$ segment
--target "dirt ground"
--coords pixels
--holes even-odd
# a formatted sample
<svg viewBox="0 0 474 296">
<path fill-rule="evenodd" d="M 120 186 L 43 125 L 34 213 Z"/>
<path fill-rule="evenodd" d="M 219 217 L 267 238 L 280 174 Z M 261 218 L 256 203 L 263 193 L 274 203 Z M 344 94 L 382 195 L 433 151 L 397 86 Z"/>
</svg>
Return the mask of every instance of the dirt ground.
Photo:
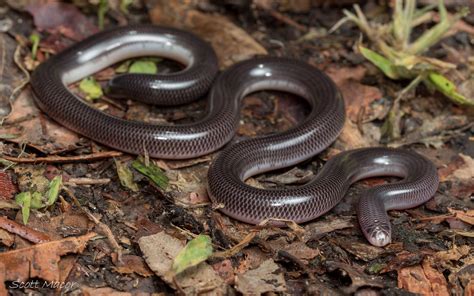
<svg viewBox="0 0 474 296">
<path fill-rule="evenodd" d="M 3 119 L 0 128 L 0 252 L 0 295 L 48 294 L 99 295 L 159 294 L 330 295 L 474 295 L 474 107 L 456 105 L 441 94 L 421 85 L 401 98 L 395 121 L 388 122 L 395 98 L 410 81 L 389 79 L 357 50 L 358 41 L 370 47 L 370 42 L 353 23 L 346 23 L 333 32 L 327 33 L 357 1 L 305 0 L 292 1 L 274 0 L 179 0 L 108 1 L 79 0 L 62 3 L 55 1 L 6 1 L 0 5 L 1 50 L 0 113 Z M 433 198 L 418 208 L 390 212 L 393 242 L 382 249 L 367 242 L 358 225 L 355 209 L 359 196 L 366 188 L 397 180 L 388 178 L 373 178 L 356 183 L 334 209 L 311 222 L 282 228 L 249 225 L 225 216 L 209 200 L 206 189 L 207 169 L 219 152 L 189 160 L 170 160 L 139 158 L 96 143 L 63 127 L 38 109 L 29 85 L 30 73 L 50 56 L 100 30 L 133 23 L 146 23 L 176 27 L 195 33 L 214 47 L 222 70 L 239 61 L 262 55 L 298 58 L 326 72 L 336 83 L 345 98 L 347 119 L 342 134 L 326 151 L 296 166 L 250 178 L 246 183 L 259 188 L 293 187 L 309 181 L 332 156 L 349 149 L 381 145 L 413 150 L 430 159 L 437 166 L 440 184 Z M 309 107 L 301 98 L 285 93 L 265 91 L 249 95 L 244 99 L 240 125 L 233 141 L 287 130 L 305 119 Z M 174 107 L 151 106 L 129 100 L 116 100 L 100 93 L 94 100 L 89 88 L 81 83 L 70 86 L 71 90 L 94 107 L 122 118 L 162 124 L 178 124 L 196 121 L 204 115 L 206 98 L 184 106 Z M 428 51 L 427 56 L 457 65 L 451 77 L 474 93 L 474 17 L 472 12 L 458 22 L 445 37 Z M 383 22 L 389 21 L 395 0 L 361 2 L 361 9 L 369 19 Z M 94 75 L 93 91 L 103 88 L 111 77 L 131 67 L 129 63 L 110 67 Z M 170 60 L 151 60 L 158 73 L 169 73 L 180 69 L 180 65 Z M 474 11 L 474 3 L 468 0 L 444 0 L 451 15 L 464 5 Z M 417 27 L 413 35 L 420 36 L 432 23 Z M 189 249 L 190 259 L 184 263 L 176 259 Z M 137 59 L 137 66 L 150 66 L 150 60 Z M 387 123 L 394 125 L 397 133 L 387 132 Z M 419 1 L 420 7 L 437 1 Z"/>
</svg>

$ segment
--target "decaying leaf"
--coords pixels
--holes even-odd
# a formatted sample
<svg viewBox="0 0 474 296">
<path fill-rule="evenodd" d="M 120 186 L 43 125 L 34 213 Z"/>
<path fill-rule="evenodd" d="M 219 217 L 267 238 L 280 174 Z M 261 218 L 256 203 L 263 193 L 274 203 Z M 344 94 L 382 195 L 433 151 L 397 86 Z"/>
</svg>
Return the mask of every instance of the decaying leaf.
<svg viewBox="0 0 474 296">
<path fill-rule="evenodd" d="M 32 1 L 25 9 L 33 16 L 36 27 L 41 30 L 47 30 L 50 32 L 55 33 L 60 32 L 66 36 L 74 40 L 80 40 L 97 31 L 97 27 L 75 6 L 72 4 L 55 1 Z"/>
<path fill-rule="evenodd" d="M 202 291 L 219 293 L 223 293 L 224 289 L 224 282 L 215 272 L 211 266 L 204 262 L 183 272 L 176 276 L 172 269 L 174 259 L 185 246 L 184 242 L 174 237 L 169 235 L 163 231 L 149 236 L 141 237 L 138 242 L 141 250 L 144 255 L 145 260 L 152 271 L 172 287 L 176 289 L 178 284 L 180 289 L 188 293 L 194 294 L 198 294 Z"/>
<path fill-rule="evenodd" d="M 169 181 L 168 178 L 165 174 L 159 167 L 152 163 L 150 163 L 147 165 L 140 159 L 142 158 L 137 158 L 136 160 L 132 162 L 132 167 L 142 174 L 146 176 L 158 186 L 163 189 L 166 189 L 167 186 Z"/>
<path fill-rule="evenodd" d="M 12 111 L 8 117 L 0 128 L 0 134 L 13 134 L 20 135 L 7 141 L 21 144 L 25 143 L 30 146 L 45 154 L 54 154 L 78 148 L 80 140 L 78 135 L 55 122 L 42 114 L 34 103 L 32 94 L 29 89 L 25 89 L 12 104 Z"/>
<path fill-rule="evenodd" d="M 79 237 L 72 237 L 61 240 L 49 242 L 26 248 L 0 253 L 0 287 L 0 294 L 5 295 L 7 294 L 4 284 L 5 281 L 26 281 L 31 278 L 39 278 L 51 282 L 60 280 L 59 266 L 58 265 L 61 256 L 71 253 L 79 253 L 83 251 L 88 241 L 97 235 L 94 233 L 89 233 Z"/>
<path fill-rule="evenodd" d="M 187 4 L 177 1 L 158 0 L 153 2 L 154 6 L 150 11 L 150 17 L 153 23 L 178 27 L 189 30 L 211 43 L 217 55 L 222 67 L 229 66 L 236 62 L 258 55 L 263 55 L 267 54 L 267 50 L 254 40 L 251 36 L 228 19 L 226 17 L 214 14 L 206 14 L 196 9 L 191 9 Z"/>
<path fill-rule="evenodd" d="M 212 254 L 212 247 L 211 238 L 206 235 L 199 235 L 190 241 L 178 254 L 174 259 L 172 267 L 173 271 L 178 274 L 190 267 L 195 266 L 204 261 Z"/>
<path fill-rule="evenodd" d="M 240 292 L 245 295 L 260 295 L 264 293 L 273 292 L 286 292 L 286 283 L 283 274 L 280 272 L 278 272 L 279 267 L 272 259 L 268 259 L 261 264 L 258 268 L 248 271 L 243 274 L 237 276 L 235 288 Z"/>
<path fill-rule="evenodd" d="M 115 159 L 115 164 L 118 176 L 122 185 L 123 186 L 135 192 L 139 190 L 137 183 L 134 182 L 133 178 L 133 174 L 131 170 L 129 168 L 127 164 L 117 159 Z"/>
<path fill-rule="evenodd" d="M 149 269 L 144 261 L 141 257 L 133 255 L 122 255 L 120 262 L 113 257 L 116 266 L 114 269 L 118 272 L 124 274 L 128 274 L 135 273 L 140 275 L 144 277 L 150 277 L 154 273 Z"/>
<path fill-rule="evenodd" d="M 424 295 L 435 295 L 446 296 L 450 295 L 448 291 L 447 283 L 444 275 L 430 265 L 429 260 L 424 260 L 422 264 L 403 268 L 398 273 L 398 287 L 413 293 Z"/>
</svg>

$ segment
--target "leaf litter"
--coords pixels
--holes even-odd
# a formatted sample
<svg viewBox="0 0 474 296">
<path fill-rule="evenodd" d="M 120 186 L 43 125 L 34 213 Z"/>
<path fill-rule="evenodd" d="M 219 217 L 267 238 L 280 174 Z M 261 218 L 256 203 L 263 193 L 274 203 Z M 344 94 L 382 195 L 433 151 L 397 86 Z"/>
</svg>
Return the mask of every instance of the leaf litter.
<svg viewBox="0 0 474 296">
<path fill-rule="evenodd" d="M 368 245 L 359 230 L 351 199 L 360 188 L 383 181 L 364 182 L 355 186 L 341 205 L 323 217 L 300 226 L 287 221 L 289 229 L 276 229 L 269 226 L 253 227 L 233 220 L 211 208 L 206 193 L 206 172 L 213 155 L 187 161 L 137 160 L 86 140 L 58 126 L 35 108 L 28 90 L 22 91 L 1 131 L 4 163 L 13 177 L 8 183 L 20 188 L 14 192 L 47 192 L 50 181 L 56 175 L 62 175 L 63 184 L 55 203 L 39 211 L 32 211 L 27 225 L 22 225 L 21 209 L 11 201 L 1 201 L 0 208 L 5 218 L 0 221 L 0 246 L 4 255 L 18 247 L 14 257 L 32 243 L 78 237 L 93 230 L 104 235 L 90 241 L 84 253 L 59 260 L 66 266 L 60 280 L 78 282 L 76 289 L 86 293 L 135 293 L 155 291 L 220 294 L 239 292 L 245 294 L 276 293 L 300 294 L 324 291 L 330 294 L 392 292 L 444 293 L 448 288 L 460 294 L 473 290 L 472 267 L 472 193 L 472 136 L 471 115 L 421 88 L 407 100 L 400 102 L 400 138 L 390 143 L 395 146 L 407 146 L 424 154 L 437 164 L 443 182 L 433 200 L 416 210 L 390 212 L 398 241 L 383 249 Z M 348 116 L 342 135 L 328 151 L 294 168 L 249 179 L 248 184 L 265 188 L 298 184 L 316 174 L 322 163 L 339 152 L 351 148 L 378 145 L 385 140 L 382 128 L 400 85 L 386 78 L 363 58 L 374 54 L 352 52 L 359 32 L 346 24 L 330 35 L 316 28 L 329 28 L 344 15 L 330 4 L 325 8 L 311 6 L 289 7 L 272 0 L 244 10 L 233 5 L 179 3 L 151 0 L 147 2 L 152 23 L 163 23 L 191 30 L 212 43 L 220 58 L 221 68 L 255 55 L 297 56 L 326 71 L 336 82 L 345 97 Z M 35 47 L 37 62 L 95 31 L 102 21 L 106 27 L 111 25 L 111 20 L 132 21 L 138 11 L 148 11 L 136 3 L 129 4 L 128 15 L 110 1 L 101 1 L 109 6 L 99 13 L 97 3 L 65 8 L 70 19 L 57 16 L 48 21 L 57 27 L 49 27 L 45 17 L 52 16 L 62 4 L 38 4 L 38 11 L 31 11 L 40 39 L 28 44 L 28 50 Z M 246 138 L 287 129 L 303 120 L 307 107 L 296 98 L 284 94 L 266 92 L 246 97 L 237 137 Z M 99 95 L 93 105 L 109 113 L 129 119 L 172 123 L 191 122 L 200 116 L 203 104 L 199 102 L 178 108 L 154 108 L 135 102 L 119 101 Z M 169 71 L 167 61 L 155 60 L 135 59 L 92 76 L 97 82 L 92 88 L 92 94 L 116 73 Z M 453 63 L 451 48 L 467 58 L 472 46 L 455 32 L 433 48 L 450 52 L 445 61 Z M 387 17 L 391 14 L 377 4 L 361 7 L 366 15 Z M 78 84 L 72 87 L 73 91 L 84 92 Z M 473 27 L 465 21 L 463 31 Z M 69 20 L 85 20 L 76 25 Z M 28 52 L 25 64 L 32 57 Z"/>
</svg>

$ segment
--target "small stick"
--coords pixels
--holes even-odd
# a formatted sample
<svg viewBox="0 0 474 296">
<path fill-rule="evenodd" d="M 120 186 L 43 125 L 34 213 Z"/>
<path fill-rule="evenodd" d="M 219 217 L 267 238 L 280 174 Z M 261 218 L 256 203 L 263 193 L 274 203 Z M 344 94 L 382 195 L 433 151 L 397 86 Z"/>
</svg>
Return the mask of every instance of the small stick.
<svg viewBox="0 0 474 296">
<path fill-rule="evenodd" d="M 257 7 L 266 11 L 274 18 L 282 22 L 295 28 L 300 31 L 305 32 L 308 30 L 306 26 L 302 25 L 285 15 L 275 10 L 270 7 L 267 7 L 258 3 L 257 2 Z"/>
<path fill-rule="evenodd" d="M 123 249 L 122 248 L 118 243 L 114 235 L 109 227 L 109 226 L 102 222 L 97 218 L 86 208 L 82 207 L 82 206 L 77 199 L 72 191 L 67 187 L 63 187 L 63 189 L 72 199 L 75 205 L 81 209 L 83 213 L 85 213 L 90 220 L 95 224 L 103 231 L 109 242 L 117 254 L 117 258 L 118 262 L 122 262 L 122 253 Z"/>
<path fill-rule="evenodd" d="M 102 185 L 110 183 L 111 180 L 108 178 L 101 178 L 97 179 L 87 178 L 70 178 L 66 183 L 65 181 L 65 185 L 70 185 L 74 186 L 81 185 Z"/>
<path fill-rule="evenodd" d="M 47 234 L 40 232 L 11 220 L 6 217 L 0 217 L 0 228 L 12 233 L 16 234 L 25 239 L 34 243 L 41 243 L 48 242 L 51 240 Z"/>
<path fill-rule="evenodd" d="M 86 161 L 97 160 L 105 158 L 116 157 L 122 156 L 124 153 L 117 151 L 107 151 L 103 152 L 99 152 L 91 154 L 75 156 L 54 156 L 31 158 L 21 158 L 9 156 L 5 155 L 1 156 L 2 158 L 13 162 L 20 163 L 40 163 L 38 162 L 47 163 L 65 163 Z"/>
</svg>

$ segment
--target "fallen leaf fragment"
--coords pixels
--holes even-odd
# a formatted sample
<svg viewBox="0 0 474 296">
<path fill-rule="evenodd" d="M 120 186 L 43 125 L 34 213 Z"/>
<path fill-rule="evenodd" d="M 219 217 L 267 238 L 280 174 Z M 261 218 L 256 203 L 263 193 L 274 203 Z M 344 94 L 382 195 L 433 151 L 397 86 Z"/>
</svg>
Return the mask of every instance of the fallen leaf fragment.
<svg viewBox="0 0 474 296">
<path fill-rule="evenodd" d="M 224 279 L 227 284 L 233 284 L 234 282 L 234 271 L 231 260 L 230 259 L 226 259 L 224 260 L 219 262 L 212 265 L 213 268 L 220 277 Z M 1 235 L 0 237 L 0 242 L 1 240 Z"/>
<path fill-rule="evenodd" d="M 456 210 L 449 208 L 449 212 L 453 214 L 455 218 L 456 218 L 462 221 L 471 225 L 474 225 L 474 209 L 466 211 Z"/>
<path fill-rule="evenodd" d="M 124 274 L 128 274 L 135 273 L 144 277 L 148 277 L 154 274 L 148 267 L 142 258 L 138 256 L 132 255 L 123 255 L 120 261 L 117 260 L 117 255 L 114 253 L 112 256 L 113 260 L 116 265 L 115 270 L 120 273 Z"/>
<path fill-rule="evenodd" d="M 283 275 L 280 271 L 278 273 L 279 267 L 272 259 L 268 259 L 261 264 L 258 268 L 248 271 L 243 274 L 237 276 L 235 288 L 240 292 L 245 295 L 260 295 L 264 293 L 273 292 L 286 292 L 286 283 Z"/>
<path fill-rule="evenodd" d="M 149 1 L 149 5 L 153 7 L 150 11 L 150 17 L 153 23 L 163 25 L 178 27 L 191 31 L 212 44 L 212 46 L 216 52 L 221 66 L 225 68 L 235 63 L 252 57 L 258 55 L 263 55 L 267 54 L 266 49 L 258 43 L 242 29 L 237 26 L 225 17 L 220 15 L 203 13 L 196 9 L 190 8 L 189 4 L 178 1 L 157 0 Z"/>
<path fill-rule="evenodd" d="M 11 247 L 13 244 L 15 239 L 13 235 L 12 235 L 8 232 L 2 229 L 0 229 L 0 244 L 2 244 L 8 247 Z"/>
<path fill-rule="evenodd" d="M 195 266 L 204 261 L 207 260 L 212 253 L 212 245 L 211 238 L 206 235 L 199 235 L 190 241 L 178 254 L 174 259 L 172 267 L 173 271 L 178 274 L 190 267 Z"/>
<path fill-rule="evenodd" d="M 53 33 L 61 32 L 65 36 L 78 41 L 98 31 L 97 28 L 76 6 L 72 4 L 53 1 L 46 1 L 46 3 L 40 1 L 36 1 L 26 7 L 26 10 L 33 16 L 36 27 L 41 30 L 47 30 Z"/>
<path fill-rule="evenodd" d="M 385 252 L 383 248 L 376 247 L 368 244 L 366 243 L 360 243 L 351 241 L 347 241 L 343 240 L 340 244 L 343 249 L 344 247 L 344 249 L 358 258 L 363 260 L 367 262 L 375 259 Z"/>
<path fill-rule="evenodd" d="M 101 87 L 99 83 L 96 81 L 94 77 L 89 77 L 82 79 L 79 84 L 79 89 L 82 90 L 80 91 L 86 95 L 86 99 L 91 100 L 97 99 L 103 96 L 103 92 Z"/>
<path fill-rule="evenodd" d="M 458 246 L 454 245 L 453 248 L 450 249 L 446 251 L 440 251 L 436 253 L 435 254 L 435 258 L 439 259 L 437 260 L 448 261 L 453 260 L 457 261 L 458 260 L 462 257 L 467 255 L 470 253 L 471 247 L 467 245 Z"/>
<path fill-rule="evenodd" d="M 6 172 L 0 172 L 0 199 L 8 200 L 12 198 L 15 194 L 17 191 L 16 185 L 14 184 L 10 175 Z"/>
<path fill-rule="evenodd" d="M 117 174 L 119 177 L 121 185 L 137 193 L 139 189 L 137 183 L 134 182 L 133 178 L 133 174 L 126 163 L 123 163 L 122 161 L 115 159 L 115 164 L 117 172 Z"/>
<path fill-rule="evenodd" d="M 69 150 L 76 149 L 79 145 L 80 140 L 78 135 L 47 118 L 39 110 L 33 102 L 33 93 L 26 88 L 12 104 L 12 110 L 7 119 L 0 128 L 0 134 L 14 134 L 19 136 L 13 139 L 8 139 L 8 141 L 20 144 L 24 143 L 46 154 L 55 154 Z"/>
<path fill-rule="evenodd" d="M 146 176 L 158 186 L 163 189 L 164 189 L 168 186 L 169 180 L 167 176 L 165 174 L 159 167 L 152 163 L 151 162 L 147 165 L 142 161 L 140 157 L 133 161 L 132 163 L 132 167 L 136 170 L 142 174 Z"/>
<path fill-rule="evenodd" d="M 400 269 L 398 273 L 398 287 L 409 291 L 410 292 L 425 295 L 433 295 L 446 296 L 450 295 L 448 291 L 447 282 L 442 273 L 432 267 L 428 260 L 425 259 L 421 265 L 411 266 Z"/>
<path fill-rule="evenodd" d="M 0 283 L 0 293 L 5 292 L 4 281 L 26 281 L 31 278 L 39 278 L 49 282 L 60 281 L 60 274 L 58 265 L 61 256 L 71 253 L 81 253 L 84 249 L 90 239 L 97 235 L 92 232 L 79 237 L 72 237 L 60 240 L 39 244 L 34 246 L 6 252 L 0 254 Z"/>
<path fill-rule="evenodd" d="M 348 228 L 355 227 L 354 223 L 352 221 L 351 217 L 338 217 L 340 216 L 332 217 L 328 216 L 326 220 L 313 222 L 308 223 L 305 227 L 305 232 L 303 237 L 303 241 L 306 242 L 316 239 L 325 234 L 336 230 Z"/>
<path fill-rule="evenodd" d="M 154 61 L 146 60 L 140 60 L 133 62 L 128 70 L 129 73 L 135 73 L 152 74 L 156 74 L 158 70 L 158 69 L 155 62 Z"/>
<path fill-rule="evenodd" d="M 458 155 L 463 159 L 464 163 L 461 167 L 454 171 L 452 175 L 451 174 L 451 179 L 472 180 L 474 177 L 474 159 L 467 155 L 461 154 Z"/>
<path fill-rule="evenodd" d="M 85 296 L 131 296 L 134 294 L 127 292 L 122 292 L 109 287 L 97 288 L 83 286 L 82 285 L 81 290 L 84 295 Z"/>
<path fill-rule="evenodd" d="M 138 242 L 141 250 L 144 255 L 145 260 L 152 271 L 172 287 L 183 291 L 187 294 L 198 294 L 205 291 L 206 293 L 214 292 L 218 294 L 223 294 L 224 288 L 224 282 L 216 273 L 211 266 L 204 262 L 179 274 L 175 277 L 172 267 L 174 259 L 185 246 L 184 242 L 162 231 L 152 235 L 141 237 Z"/>
<path fill-rule="evenodd" d="M 326 261 L 327 269 L 331 272 L 339 272 L 342 277 L 349 277 L 350 286 L 341 286 L 340 288 L 344 293 L 348 294 L 352 294 L 362 287 L 384 288 L 385 284 L 375 278 L 371 277 L 360 271 L 355 268 L 355 267 L 345 263 L 332 261 Z"/>
<path fill-rule="evenodd" d="M 366 68 L 362 66 L 352 67 L 346 67 L 338 68 L 333 66 L 328 68 L 326 72 L 334 81 L 341 91 L 346 103 L 347 117 L 353 122 L 357 122 L 359 112 L 361 108 L 366 108 L 365 116 L 369 116 L 370 104 L 376 100 L 382 98 L 383 96 L 381 92 L 378 88 L 372 86 L 364 85 L 359 82 L 364 76 L 366 72 Z M 370 116 L 371 120 L 374 116 Z"/>
</svg>

